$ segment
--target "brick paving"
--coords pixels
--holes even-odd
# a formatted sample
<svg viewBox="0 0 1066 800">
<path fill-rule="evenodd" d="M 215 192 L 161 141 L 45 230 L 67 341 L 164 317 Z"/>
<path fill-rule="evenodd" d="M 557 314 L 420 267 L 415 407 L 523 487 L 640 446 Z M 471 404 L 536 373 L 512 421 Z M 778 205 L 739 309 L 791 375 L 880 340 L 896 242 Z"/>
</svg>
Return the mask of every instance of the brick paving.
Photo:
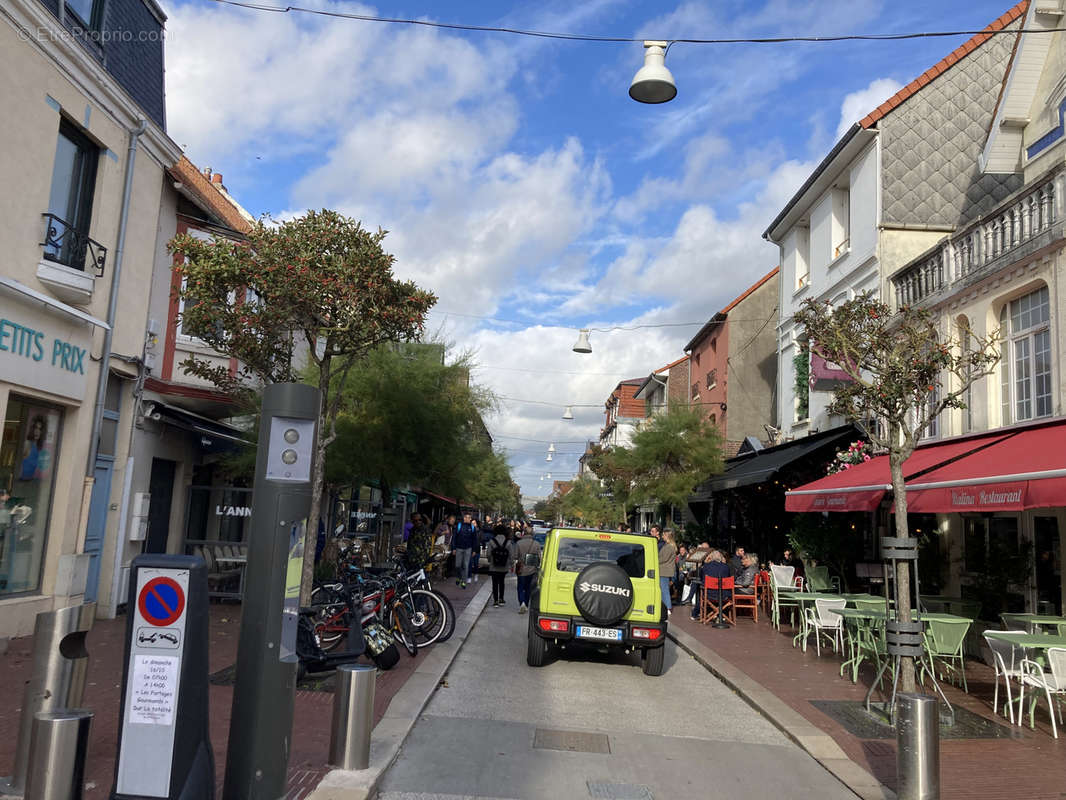
<svg viewBox="0 0 1066 800">
<path fill-rule="evenodd" d="M 83 705 L 94 712 L 86 767 L 85 800 L 108 797 L 112 787 L 117 746 L 120 691 L 126 620 L 124 616 L 111 620 L 97 620 L 86 641 L 90 659 Z M 326 772 L 333 691 L 296 690 L 293 731 L 286 800 L 303 800 Z M 32 666 L 33 636 L 11 640 L 7 653 L 0 656 L 0 775 L 10 775 L 12 771 L 24 689 Z M 230 603 L 213 603 L 210 607 L 209 661 L 211 674 L 235 664 L 239 637 L 241 605 Z M 216 775 L 219 787 L 223 779 L 233 686 L 210 685 L 210 735 L 216 761 Z M 390 701 L 420 664 L 424 650 L 414 659 L 401 650 L 401 660 L 392 670 L 378 673 L 375 697 L 375 723 L 382 718 Z M 441 580 L 438 584 L 460 614 L 479 585 L 462 590 Z"/>
<path fill-rule="evenodd" d="M 874 671 L 865 664 L 856 684 L 839 676 L 840 657 L 824 647 L 820 658 L 811 644 L 806 652 L 791 646 L 795 630 L 784 623 L 778 633 L 761 614 L 758 624 L 741 615 L 735 628 L 721 631 L 689 620 L 689 606 L 674 611 L 670 625 L 681 628 L 792 707 L 816 727 L 829 734 L 851 758 L 891 789 L 896 789 L 896 745 L 893 739 L 860 739 L 811 703 L 817 700 L 862 700 L 874 676 Z M 943 686 L 950 703 L 1011 729 L 1011 738 L 989 739 L 942 739 L 940 746 L 942 800 L 969 798 L 992 800 L 1024 798 L 1028 800 L 1061 800 L 1066 797 L 1066 732 L 1062 731 L 1058 740 L 1052 738 L 1046 705 L 1042 700 L 1037 710 L 1036 729 L 1013 727 L 1006 718 L 994 716 L 991 704 L 995 673 L 982 663 L 967 659 L 966 667 L 969 695 L 949 685 Z M 713 709 L 707 723 L 713 725 Z"/>
</svg>

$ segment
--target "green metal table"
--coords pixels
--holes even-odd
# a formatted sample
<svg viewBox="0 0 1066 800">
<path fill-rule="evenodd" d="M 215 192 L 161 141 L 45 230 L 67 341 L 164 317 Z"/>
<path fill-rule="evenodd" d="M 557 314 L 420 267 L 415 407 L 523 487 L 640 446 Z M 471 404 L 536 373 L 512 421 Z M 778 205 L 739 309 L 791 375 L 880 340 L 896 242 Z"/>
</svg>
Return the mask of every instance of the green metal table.
<svg viewBox="0 0 1066 800">
<path fill-rule="evenodd" d="M 1036 634 L 1044 633 L 1039 629 L 1045 626 L 1056 628 L 1056 634 L 1048 634 L 1051 635 L 1066 635 L 1066 617 L 1031 613 L 1023 614 L 1010 614 L 1013 618 L 1024 622 L 1029 625 L 1031 633 Z"/>
</svg>

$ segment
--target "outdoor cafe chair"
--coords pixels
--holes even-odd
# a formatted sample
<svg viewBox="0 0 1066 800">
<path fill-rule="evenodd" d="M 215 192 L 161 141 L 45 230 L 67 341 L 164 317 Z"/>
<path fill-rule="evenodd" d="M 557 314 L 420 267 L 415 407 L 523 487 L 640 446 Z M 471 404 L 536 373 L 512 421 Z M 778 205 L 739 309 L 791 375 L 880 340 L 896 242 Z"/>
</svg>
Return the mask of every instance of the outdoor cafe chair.
<svg viewBox="0 0 1066 800">
<path fill-rule="evenodd" d="M 1030 628 L 1030 623 L 1024 618 L 1028 615 L 1016 613 L 1003 613 L 1000 615 L 1004 631 L 1020 631 L 1029 632 Z"/>
<path fill-rule="evenodd" d="M 1021 650 L 1015 647 L 1013 643 L 996 638 L 990 638 L 985 634 L 985 641 L 992 654 L 995 673 L 995 687 L 993 701 L 993 713 L 999 713 L 998 696 L 1001 679 L 1005 687 L 1006 699 L 1005 705 L 1010 723 L 1015 724 L 1011 684 L 1012 680 L 1021 681 L 1024 674 L 1021 664 Z M 1026 631 L 1022 630 L 1007 631 L 1016 635 L 1026 635 Z M 1021 721 L 1021 714 L 1019 709 L 1019 725 Z"/>
<path fill-rule="evenodd" d="M 811 631 L 815 634 L 816 652 L 820 657 L 820 642 L 823 635 L 829 634 L 832 640 L 834 652 L 843 652 L 843 619 L 841 615 L 833 612 L 845 607 L 847 601 L 843 599 L 834 600 L 818 598 L 814 602 L 814 608 L 805 608 L 808 635 Z"/>
<path fill-rule="evenodd" d="M 1058 703 L 1059 723 L 1063 722 L 1061 698 L 1066 695 L 1066 648 L 1054 647 L 1046 649 L 1049 672 L 1045 672 L 1038 662 L 1026 658 L 1022 660 L 1021 667 L 1023 671 L 1019 704 L 1019 725 L 1023 714 L 1025 686 L 1029 686 L 1037 691 L 1042 690 L 1048 703 L 1053 735 L 1057 740 L 1056 710 L 1052 700 L 1053 696 Z M 1034 719 L 1035 705 L 1040 696 L 1036 693 L 1030 706 L 1030 728 L 1034 728 Z"/>
<path fill-rule="evenodd" d="M 710 576 L 704 576 L 703 594 L 701 599 L 700 624 L 707 624 L 720 615 L 726 621 L 735 624 L 734 587 L 734 577 L 718 578 Z"/>
<path fill-rule="evenodd" d="M 813 592 L 829 592 L 833 587 L 830 580 L 828 567 L 820 566 L 815 566 L 807 569 L 805 576 L 809 590 Z"/>
<path fill-rule="evenodd" d="M 771 620 L 775 628 L 780 629 L 781 611 L 785 608 L 798 611 L 799 605 L 797 601 L 782 597 L 780 590 L 784 587 L 791 587 L 795 570 L 790 566 L 770 565 L 771 581 L 770 585 L 772 606 Z"/>
<path fill-rule="evenodd" d="M 952 678 L 960 676 L 964 691 L 968 693 L 963 652 L 963 645 L 971 623 L 968 619 L 955 620 L 927 618 L 924 639 L 926 658 L 922 660 L 922 676 L 926 672 L 943 677 L 945 669 Z"/>
<path fill-rule="evenodd" d="M 773 594 L 771 584 L 771 575 L 769 570 L 761 570 L 760 575 L 759 590 L 757 591 L 764 614 L 772 618 L 773 598 Z"/>
<path fill-rule="evenodd" d="M 742 610 L 746 610 L 750 611 L 754 622 L 758 623 L 758 610 L 760 602 L 759 594 L 761 590 L 762 581 L 762 577 L 761 573 L 756 573 L 752 587 L 752 595 L 734 591 L 733 604 L 734 618 L 736 613 Z"/>
</svg>

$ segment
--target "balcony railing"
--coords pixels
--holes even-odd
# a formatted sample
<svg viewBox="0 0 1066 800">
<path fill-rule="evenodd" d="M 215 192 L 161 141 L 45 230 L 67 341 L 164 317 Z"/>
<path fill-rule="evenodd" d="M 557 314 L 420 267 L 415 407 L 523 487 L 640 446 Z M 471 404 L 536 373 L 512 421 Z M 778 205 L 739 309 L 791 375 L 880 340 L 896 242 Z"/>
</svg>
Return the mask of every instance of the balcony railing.
<svg viewBox="0 0 1066 800">
<path fill-rule="evenodd" d="M 1049 230 L 1052 224 L 1062 219 L 1061 174 L 1060 170 L 1026 189 L 988 215 L 976 221 L 943 243 L 936 251 L 922 256 L 892 277 L 898 307 L 918 304 L 943 288 L 963 279 Z"/>
<path fill-rule="evenodd" d="M 40 243 L 44 249 L 43 254 L 45 258 L 76 270 L 94 273 L 97 278 L 103 275 L 106 259 L 107 249 L 71 224 L 51 213 L 43 213 L 46 223 L 44 242 Z"/>
</svg>

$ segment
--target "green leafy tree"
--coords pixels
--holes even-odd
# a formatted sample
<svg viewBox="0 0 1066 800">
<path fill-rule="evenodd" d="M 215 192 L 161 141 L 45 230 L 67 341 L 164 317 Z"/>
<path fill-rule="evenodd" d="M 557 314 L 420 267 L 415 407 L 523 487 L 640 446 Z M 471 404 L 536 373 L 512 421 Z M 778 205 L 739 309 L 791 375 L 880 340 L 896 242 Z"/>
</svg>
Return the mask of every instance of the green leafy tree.
<svg viewBox="0 0 1066 800">
<path fill-rule="evenodd" d="M 469 451 L 478 418 L 494 404 L 492 394 L 469 383 L 470 357 L 464 354 L 451 363 L 445 363 L 446 346 L 439 343 L 387 344 L 372 349 L 361 364 L 345 377 L 336 425 L 337 437 L 326 458 L 326 483 L 331 487 L 356 484 L 366 479 L 378 479 L 383 485 L 416 484 L 444 494 L 464 494 L 471 457 L 482 458 L 484 448 Z"/>
<path fill-rule="evenodd" d="M 723 469 L 722 440 L 717 427 L 706 419 L 699 408 L 681 404 L 672 404 L 667 413 L 655 416 L 634 435 L 627 459 L 634 476 L 631 498 L 637 502 L 657 502 L 677 507 L 685 506 L 695 486 Z"/>
<path fill-rule="evenodd" d="M 191 356 L 181 365 L 187 373 L 205 378 L 229 393 L 246 396 L 263 383 L 296 381 L 302 351 L 314 366 L 314 384 L 321 392 L 318 443 L 312 467 L 312 503 L 308 523 L 301 600 L 308 601 L 314 563 L 314 543 L 324 482 L 325 452 L 337 435 L 335 427 L 345 377 L 369 350 L 384 342 L 414 339 L 423 333 L 425 317 L 437 298 L 408 281 L 397 281 L 391 270 L 395 259 L 382 248 L 385 231 L 368 232 L 360 223 L 326 209 L 270 226 L 260 221 L 242 242 L 219 239 L 207 242 L 182 234 L 170 241 L 170 250 L 182 261 L 176 268 L 182 273 L 182 328 L 217 351 L 238 360 L 237 372 L 231 375 L 228 366 Z"/>
<path fill-rule="evenodd" d="M 572 481 L 568 492 L 562 496 L 560 503 L 563 516 L 580 524 L 585 527 L 599 527 L 604 528 L 617 525 L 624 520 L 621 508 L 607 497 L 604 488 L 597 479 L 589 476 L 581 476 Z"/>
<path fill-rule="evenodd" d="M 627 519 L 636 474 L 629 449 L 623 447 L 605 448 L 598 444 L 591 445 L 587 461 L 588 467 L 601 482 L 610 503 L 616 506 L 620 522 Z"/>
<path fill-rule="evenodd" d="M 983 339 L 966 330 L 967 343 L 940 332 L 932 311 L 905 306 L 898 314 L 866 292 L 833 308 L 828 302 L 806 300 L 793 318 L 806 332 L 812 352 L 839 366 L 850 378 L 837 386 L 829 410 L 866 426 L 866 435 L 875 447 L 888 454 L 894 498 L 896 537 L 909 538 L 903 463 L 911 455 L 919 438 L 945 409 L 965 408 L 966 389 L 979 379 L 992 373 L 999 360 L 998 330 Z M 896 607 L 900 621 L 911 621 L 910 564 L 901 560 L 896 576 Z M 905 656 L 902 663 L 902 691 L 915 691 L 914 659 Z"/>
</svg>

